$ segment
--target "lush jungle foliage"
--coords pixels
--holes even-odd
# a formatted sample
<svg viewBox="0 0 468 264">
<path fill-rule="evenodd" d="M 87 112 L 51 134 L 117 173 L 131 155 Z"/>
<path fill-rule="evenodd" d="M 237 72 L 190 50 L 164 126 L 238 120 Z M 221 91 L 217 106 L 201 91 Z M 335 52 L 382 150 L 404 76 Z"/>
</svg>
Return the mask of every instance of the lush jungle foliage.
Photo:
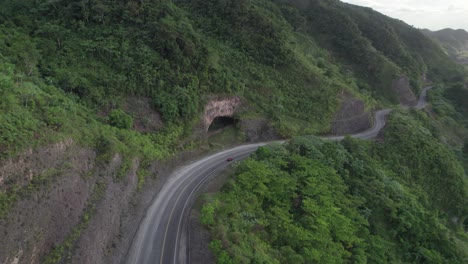
<svg viewBox="0 0 468 264">
<path fill-rule="evenodd" d="M 444 29 L 437 31 L 431 31 L 427 29 L 420 30 L 422 33 L 432 38 L 441 45 L 446 52 L 453 58 L 461 63 L 468 64 L 468 32 L 462 29 L 457 29 L 457 30 L 446 28 L 448 29 Z"/>
<path fill-rule="evenodd" d="M 349 138 L 340 143 L 325 141 L 312 137 L 295 138 L 283 145 L 272 145 L 259 149 L 253 157 L 239 164 L 234 175 L 217 195 L 205 197 L 207 201 L 202 210 L 202 222 L 209 227 L 214 237 L 210 247 L 217 257 L 219 263 L 453 263 L 465 263 L 468 259 L 468 237 L 464 230 L 468 213 L 468 180 L 458 158 L 444 145 L 419 121 L 407 113 L 398 113 L 391 116 L 384 143 L 367 142 Z"/>
<path fill-rule="evenodd" d="M 97 150 L 98 162 L 108 162 L 117 152 L 123 156 L 123 163 L 117 178 L 122 177 L 137 157 L 143 166 L 152 160 L 165 158 L 184 148 L 192 147 L 189 137 L 200 118 L 204 102 L 212 95 L 239 95 L 246 103 L 247 116 L 264 116 L 285 136 L 327 132 L 332 118 L 339 106 L 338 95 L 344 91 L 364 100 L 368 106 L 396 103 L 396 94 L 390 87 L 393 79 L 402 75 L 410 76 L 414 92 L 420 89 L 422 75 L 441 81 L 453 80 L 460 72 L 439 47 L 414 28 L 373 11 L 332 0 L 78 0 L 0 0 L 0 159 L 13 156 L 25 150 L 71 138 L 75 143 Z M 408 117 L 401 116 L 397 120 L 409 119 L 409 123 L 397 122 L 394 133 L 408 128 L 416 131 L 403 135 L 428 143 L 424 153 L 439 150 L 448 156 L 430 155 L 412 159 L 418 143 L 408 144 L 409 152 L 401 155 L 396 153 L 398 144 L 406 147 L 409 139 L 394 137 L 388 151 L 376 151 L 378 145 L 349 141 L 345 147 L 315 140 L 301 139 L 285 148 L 263 149 L 263 154 L 241 166 L 245 172 L 255 168 L 265 181 L 257 193 L 251 193 L 248 201 L 252 209 L 234 212 L 244 223 L 229 229 L 219 219 L 207 216 L 206 223 L 218 228 L 221 243 L 213 242 L 213 248 L 222 259 L 243 261 L 251 256 L 294 263 L 302 261 L 384 259 L 411 260 L 458 260 L 458 251 L 465 241 L 447 228 L 448 217 L 463 218 L 464 185 L 454 186 L 454 181 L 462 179 L 460 166 L 453 162 L 453 156 Z M 466 107 L 459 95 L 466 93 L 463 81 L 463 88 L 452 84 L 431 94 L 439 104 L 435 108 L 439 117 L 433 131 L 454 130 L 459 120 L 458 110 Z M 143 117 L 136 115 L 129 104 L 135 97 L 161 115 L 163 125 L 148 132 L 139 132 L 137 122 L 150 122 Z M 23 191 L 13 187 L 0 194 L 0 217 L 7 213 Z M 313 144 L 323 160 L 311 160 L 306 152 L 294 152 L 293 146 Z M 448 140 L 454 148 L 467 141 L 463 130 Z M 435 190 L 436 172 L 447 173 L 447 179 L 439 183 L 445 192 Z M 224 200 L 204 209 L 220 216 Z M 280 183 L 268 184 L 272 175 L 291 175 L 277 178 L 287 188 L 279 190 Z M 372 180 L 353 183 L 347 174 Z M 418 116 L 418 123 L 432 124 L 428 117 Z M 467 147 L 456 152 L 461 160 L 468 151 Z M 423 182 L 424 174 L 433 175 L 430 182 Z M 320 231 L 321 239 L 311 235 L 311 230 Z M 242 233 L 248 229 L 254 232 L 255 238 Z M 139 173 L 140 187 L 147 173 Z M 268 223 L 272 215 L 282 216 L 275 221 Z M 447 192 L 453 193 L 453 204 L 447 197 Z M 407 233 L 412 240 L 399 239 Z M 296 243 L 289 240 L 294 236 L 298 237 Z M 232 244 L 231 252 L 223 251 Z M 313 200 L 322 195 L 324 200 Z"/>
<path fill-rule="evenodd" d="M 71 107 L 83 108 L 78 111 L 99 126 L 109 124 L 122 129 L 132 129 L 129 119 L 115 121 L 116 114 L 124 118 L 123 106 L 129 96 L 148 98 L 153 108 L 160 113 L 165 124 L 174 127 L 185 126 L 186 136 L 197 119 L 208 95 L 240 95 L 250 102 L 249 111 L 266 116 L 286 136 L 297 134 L 326 132 L 338 104 L 337 95 L 344 89 L 364 99 L 372 106 L 373 98 L 395 103 L 395 93 L 389 89 L 392 80 L 401 74 L 411 77 L 415 92 L 422 86 L 419 79 L 425 72 L 435 79 L 456 71 L 439 47 L 435 45 L 414 28 L 368 9 L 360 8 L 335 1 L 309 1 L 304 6 L 301 1 L 235 0 L 178 1 L 160 0 L 145 1 L 87 0 L 77 1 L 65 0 L 61 1 L 29 0 L 22 1 L 2 0 L 0 14 L 0 39 L 1 73 L 4 79 L 1 98 L 17 98 L 19 111 L 12 111 L 8 102 L 3 102 L 1 126 L 10 128 L 0 131 L 0 150 L 22 149 L 35 134 L 47 134 L 65 129 L 66 125 L 53 124 L 62 116 L 65 123 L 77 117 Z M 33 103 L 42 96 L 55 103 Z M 49 113 L 39 114 L 46 105 L 54 108 Z M 104 113 L 106 118 L 99 118 L 95 113 Z M 52 129 L 44 131 L 44 124 Z"/>
</svg>

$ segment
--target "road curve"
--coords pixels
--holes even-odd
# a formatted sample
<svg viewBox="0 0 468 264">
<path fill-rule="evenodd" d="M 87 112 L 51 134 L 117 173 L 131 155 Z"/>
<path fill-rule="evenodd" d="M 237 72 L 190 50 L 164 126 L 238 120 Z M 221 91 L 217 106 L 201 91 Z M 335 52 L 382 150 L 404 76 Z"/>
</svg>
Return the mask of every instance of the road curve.
<svg viewBox="0 0 468 264">
<path fill-rule="evenodd" d="M 418 109 L 422 109 L 426 106 L 427 100 L 427 91 L 433 88 L 433 86 L 429 86 L 427 87 L 426 87 L 422 90 L 417 103 L 414 107 L 414 108 Z"/>
<path fill-rule="evenodd" d="M 186 263 L 186 252 L 178 249 L 184 248 L 187 243 L 185 234 L 187 229 L 185 220 L 190 210 L 195 197 L 196 192 L 205 181 L 231 164 L 225 160 L 229 157 L 239 160 L 245 159 L 259 147 L 267 143 L 260 143 L 241 146 L 214 154 L 192 163 L 181 168 L 172 173 L 147 211 L 143 220 L 135 237 L 128 255 L 126 263 L 168 263 Z"/>
<path fill-rule="evenodd" d="M 187 221 L 190 210 L 198 194 L 197 192 L 204 183 L 231 164 L 225 160 L 231 158 L 238 161 L 246 158 L 260 147 L 269 143 L 258 143 L 237 147 L 214 154 L 180 168 L 170 175 L 146 213 L 133 240 L 126 259 L 126 264 L 145 264 L 150 263 L 171 264 L 188 263 Z M 375 112 L 374 127 L 366 131 L 351 136 L 356 138 L 367 139 L 376 137 L 385 124 L 386 116 L 393 110 L 386 109 Z M 421 110 L 426 104 L 426 93 L 431 87 L 427 87 L 422 90 L 420 98 L 414 107 Z M 332 136 L 323 138 L 337 141 L 342 140 L 344 136 Z"/>
</svg>

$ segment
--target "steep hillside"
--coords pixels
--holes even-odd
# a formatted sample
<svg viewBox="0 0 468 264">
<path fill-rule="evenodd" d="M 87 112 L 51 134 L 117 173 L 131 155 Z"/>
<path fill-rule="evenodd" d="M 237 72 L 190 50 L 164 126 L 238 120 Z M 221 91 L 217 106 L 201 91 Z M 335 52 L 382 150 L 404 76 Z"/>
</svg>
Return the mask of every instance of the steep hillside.
<svg viewBox="0 0 468 264">
<path fill-rule="evenodd" d="M 421 77 L 428 73 L 434 79 L 446 75 L 447 72 L 440 72 L 442 64 L 452 69 L 453 67 L 439 47 L 430 41 L 416 29 L 400 21 L 381 14 L 369 8 L 346 4 L 336 1 L 308 1 L 292 0 L 290 1 L 282 1 L 298 7 L 307 19 L 306 25 L 308 32 L 325 47 L 330 50 L 346 65 L 350 65 L 357 75 L 369 85 L 371 90 L 376 90 L 385 95 L 390 96 L 388 89 L 389 81 L 400 75 L 405 75 L 410 78 L 412 88 L 417 91 L 421 84 Z"/>
<path fill-rule="evenodd" d="M 79 263 L 84 259 L 92 263 L 101 263 L 105 253 L 120 244 L 124 221 L 135 210 L 145 208 L 143 203 L 136 209 L 130 206 L 131 197 L 156 189 L 163 176 L 157 161 L 171 159 L 180 152 L 204 147 L 208 136 L 206 120 L 215 120 L 217 113 L 228 114 L 243 140 L 254 140 L 333 132 L 348 133 L 369 125 L 370 112 L 385 105 L 411 104 L 427 76 L 434 81 L 451 80 L 461 72 L 448 58 L 440 47 L 412 27 L 371 10 L 331 0 L 308 1 L 228 0 L 135 1 L 97 0 L 90 1 L 0 0 L 0 169 L 0 221 L 4 239 L 0 240 L 0 262 L 53 263 L 71 259 Z M 86 241 L 97 246 L 93 254 L 83 251 Z M 120 205 L 106 213 L 98 210 L 116 201 Z M 100 228 L 98 237 L 93 230 L 108 220 L 116 225 Z M 341 119 L 360 120 L 358 128 Z M 45 158 L 33 158 L 40 155 L 57 157 L 57 163 Z M 47 228 L 49 219 L 58 225 L 56 229 Z M 30 233 L 22 241 L 20 229 Z M 29 208 L 36 208 L 37 212 L 24 214 Z M 39 215 L 38 224 L 30 220 Z M 71 191 L 76 182 L 79 190 Z M 155 184 L 149 187 L 144 182 Z"/>
<path fill-rule="evenodd" d="M 295 138 L 283 145 L 278 144 L 260 148 L 253 157 L 240 163 L 232 177 L 218 194 L 205 197 L 206 203 L 202 209 L 201 221 L 210 229 L 213 239 L 209 246 L 220 263 L 465 263 L 468 258 L 468 239 L 466 232 L 468 180 L 462 167 L 454 154 L 417 121 L 408 114 L 392 115 L 384 143 L 364 142 L 349 138 L 340 143 L 325 141 L 312 137 Z"/>
<path fill-rule="evenodd" d="M 242 96 L 250 107 L 246 110 L 268 118 L 282 134 L 292 134 L 326 132 L 339 105 L 338 96 L 344 90 L 368 102 L 370 98 L 397 103 L 399 94 L 394 82 L 406 75 L 410 84 L 403 82 L 404 89 L 416 92 L 420 89 L 423 76 L 429 75 L 435 80 L 454 68 L 440 49 L 416 30 L 399 21 L 391 19 L 371 10 L 334 1 L 314 1 L 299 9 L 300 1 L 286 1 L 282 4 L 264 0 L 240 1 L 212 1 L 172 1 L 142 2 L 98 1 L 77 3 L 73 1 L 48 2 L 34 1 L 2 1 L 2 62 L 11 64 L 12 74 L 23 74 L 23 80 L 37 85 L 41 82 L 65 92 L 67 96 L 83 104 L 93 112 L 108 117 L 112 110 L 123 110 L 131 115 L 131 110 L 125 108 L 129 96 L 144 97 L 146 102 L 159 113 L 164 124 L 185 124 L 188 131 L 195 126 L 209 94 Z"/>
<path fill-rule="evenodd" d="M 430 37 L 437 41 L 447 52 L 451 57 L 455 59 L 459 62 L 463 64 L 468 64 L 468 32 L 462 29 L 454 30 L 449 28 L 438 31 L 432 31 L 425 29 L 421 30 L 425 35 Z"/>
</svg>

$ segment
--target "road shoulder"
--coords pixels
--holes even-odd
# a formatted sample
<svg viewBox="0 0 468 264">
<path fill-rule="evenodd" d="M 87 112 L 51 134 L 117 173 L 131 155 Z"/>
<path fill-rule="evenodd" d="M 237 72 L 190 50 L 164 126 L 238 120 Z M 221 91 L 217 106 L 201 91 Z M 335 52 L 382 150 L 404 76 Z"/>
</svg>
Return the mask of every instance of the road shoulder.
<svg viewBox="0 0 468 264">
<path fill-rule="evenodd" d="M 203 194 L 197 200 L 191 211 L 189 222 L 189 234 L 190 246 L 189 263 L 194 264 L 212 264 L 216 263 L 213 253 L 210 251 L 208 246 L 211 240 L 211 235 L 207 228 L 202 225 L 200 221 L 200 211 L 203 204 Z M 211 179 L 200 192 L 204 194 L 211 194 L 219 191 L 232 173 L 234 168 L 230 167 Z"/>
</svg>

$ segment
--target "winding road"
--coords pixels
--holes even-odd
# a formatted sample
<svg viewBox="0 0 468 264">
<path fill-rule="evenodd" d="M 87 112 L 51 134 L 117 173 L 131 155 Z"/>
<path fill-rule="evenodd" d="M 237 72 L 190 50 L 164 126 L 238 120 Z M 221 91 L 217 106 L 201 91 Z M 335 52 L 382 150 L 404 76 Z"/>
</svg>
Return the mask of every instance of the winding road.
<svg viewBox="0 0 468 264">
<path fill-rule="evenodd" d="M 231 164 L 225 160 L 230 157 L 238 161 L 246 158 L 260 147 L 269 143 L 267 142 L 240 146 L 211 155 L 183 167 L 172 173 L 147 211 L 145 216 L 140 225 L 127 255 L 126 264 L 144 264 L 149 263 L 170 264 L 189 263 L 188 256 L 188 218 L 192 206 L 199 194 L 200 187 L 209 180 Z M 374 128 L 351 136 L 357 138 L 366 139 L 375 138 L 384 126 L 386 117 L 392 110 L 386 109 L 375 112 Z M 426 87 L 422 91 L 418 101 L 414 108 L 421 109 L 425 107 L 427 91 L 433 87 Z M 337 141 L 342 140 L 344 136 L 332 136 L 323 138 Z"/>
</svg>

